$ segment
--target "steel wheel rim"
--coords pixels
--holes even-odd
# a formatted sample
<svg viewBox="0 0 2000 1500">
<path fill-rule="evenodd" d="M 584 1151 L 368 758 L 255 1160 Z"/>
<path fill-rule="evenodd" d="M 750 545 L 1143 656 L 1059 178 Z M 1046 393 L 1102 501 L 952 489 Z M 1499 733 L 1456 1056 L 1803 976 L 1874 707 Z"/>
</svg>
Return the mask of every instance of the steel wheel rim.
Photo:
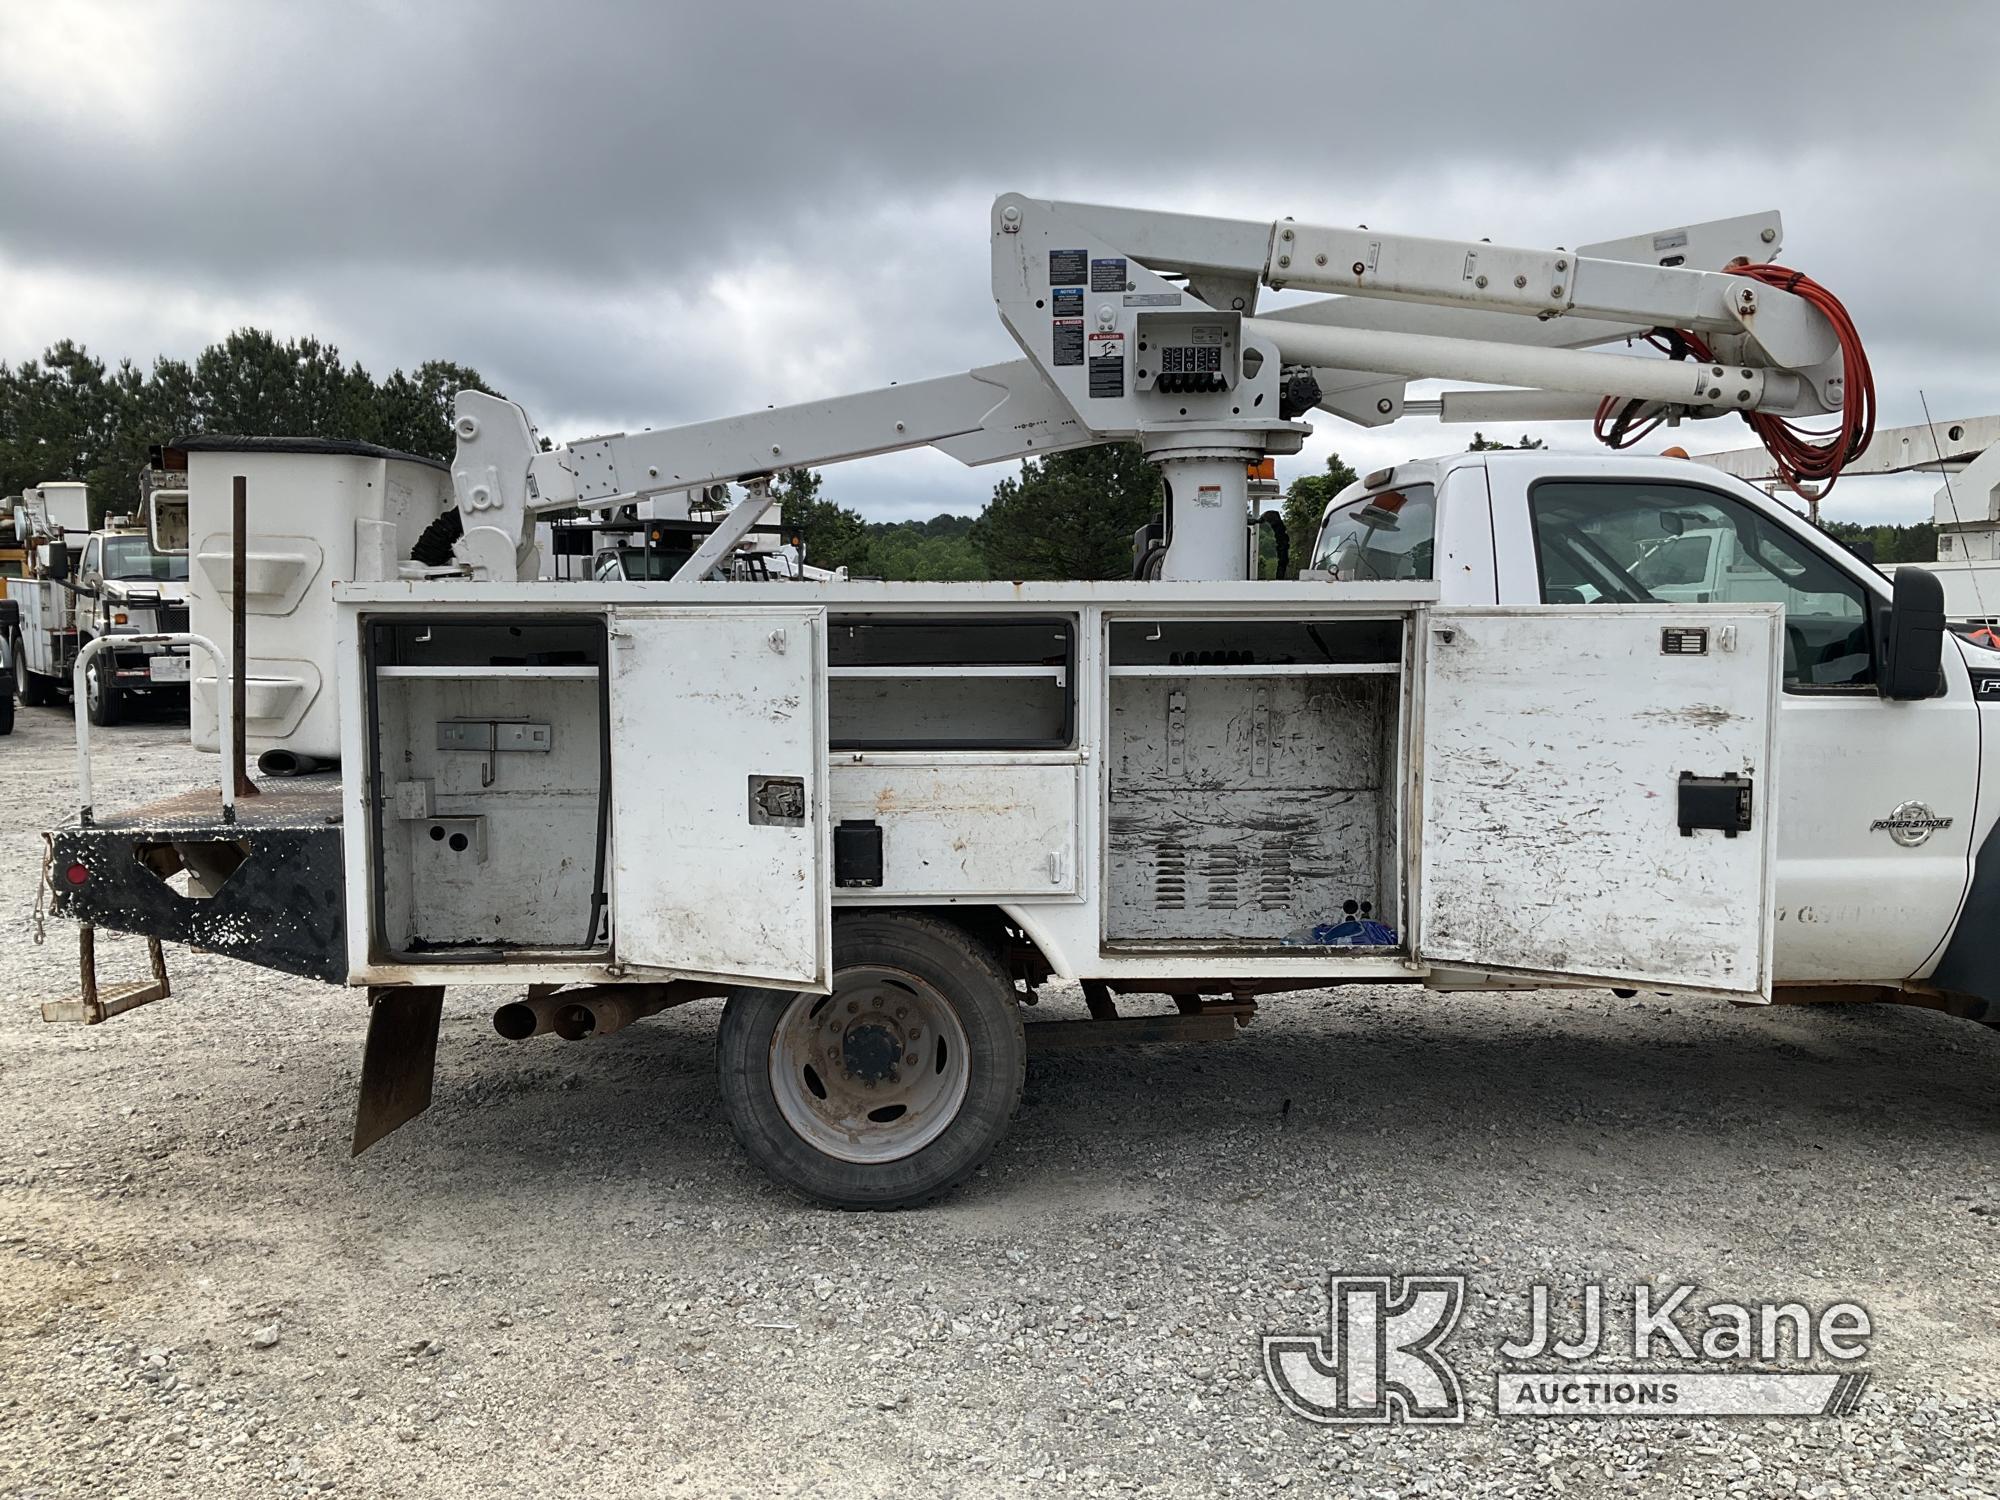
<svg viewBox="0 0 2000 1500">
<path fill-rule="evenodd" d="M 855 967 L 837 973 L 831 996 L 800 994 L 792 1000 L 776 1025 L 769 1052 L 770 1080 L 779 1111 L 792 1130 L 817 1151 L 843 1161 L 873 1165 L 904 1159 L 924 1149 L 948 1129 L 963 1106 L 970 1079 L 969 1050 L 957 1012 L 937 989 L 908 972 L 882 967 Z"/>
<path fill-rule="evenodd" d="M 92 711 L 101 712 L 103 693 L 99 663 L 93 660 L 86 669 L 86 695 L 87 705 Z"/>
</svg>

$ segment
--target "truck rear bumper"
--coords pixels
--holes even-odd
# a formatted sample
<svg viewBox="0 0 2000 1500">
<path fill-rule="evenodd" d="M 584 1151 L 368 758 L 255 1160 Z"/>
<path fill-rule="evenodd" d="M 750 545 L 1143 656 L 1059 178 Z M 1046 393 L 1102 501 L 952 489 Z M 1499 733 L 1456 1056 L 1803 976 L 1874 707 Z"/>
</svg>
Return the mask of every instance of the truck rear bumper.
<svg viewBox="0 0 2000 1500">
<path fill-rule="evenodd" d="M 185 693 L 189 690 L 186 674 L 176 680 L 159 681 L 154 678 L 153 662 L 158 658 L 167 657 L 185 661 L 190 653 L 184 650 L 134 648 L 125 649 L 113 647 L 106 654 L 112 659 L 114 674 L 123 688 Z"/>
<path fill-rule="evenodd" d="M 212 791 L 186 794 L 100 820 L 89 826 L 69 825 L 53 831 L 49 877 L 53 912 L 93 926 L 151 937 L 308 978 L 344 983 L 347 966 L 338 776 L 301 777 L 266 787 L 263 795 L 240 799 L 236 823 L 222 822 L 219 796 Z"/>
</svg>

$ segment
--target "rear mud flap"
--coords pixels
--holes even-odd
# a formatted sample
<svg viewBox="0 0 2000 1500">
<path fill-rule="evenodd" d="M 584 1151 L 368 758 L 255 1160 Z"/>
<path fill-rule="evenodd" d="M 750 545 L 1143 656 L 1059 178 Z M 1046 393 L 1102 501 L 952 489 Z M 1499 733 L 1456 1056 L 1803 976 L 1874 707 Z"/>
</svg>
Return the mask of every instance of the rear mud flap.
<svg viewBox="0 0 2000 1500">
<path fill-rule="evenodd" d="M 432 1100 L 436 1053 L 444 991 L 442 986 L 369 989 L 370 1012 L 351 1155 L 357 1155 L 427 1109 Z"/>
</svg>

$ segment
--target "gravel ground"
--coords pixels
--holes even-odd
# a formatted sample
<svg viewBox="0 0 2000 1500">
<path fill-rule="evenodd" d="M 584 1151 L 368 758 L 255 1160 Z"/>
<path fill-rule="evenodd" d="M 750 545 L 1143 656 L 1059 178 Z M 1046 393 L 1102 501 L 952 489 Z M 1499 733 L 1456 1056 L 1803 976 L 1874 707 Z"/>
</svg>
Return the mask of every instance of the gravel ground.
<svg viewBox="0 0 2000 1500">
<path fill-rule="evenodd" d="M 875 1216 L 816 1211 L 774 1188 L 739 1156 L 717 1111 L 707 1003 L 595 1043 L 501 1042 L 488 1019 L 504 992 L 451 992 L 433 1110 L 357 1162 L 345 1152 L 364 1026 L 357 995 L 207 957 L 174 955 L 175 997 L 91 1031 L 43 1026 L 34 1002 L 74 990 L 72 931 L 30 940 L 41 830 L 71 799 L 70 725 L 52 710 L 26 710 L 0 754 L 8 821 L 0 852 L 11 919 L 0 940 L 0 1493 L 10 1496 L 1015 1494 L 1984 1495 L 2000 1494 L 2000 1168 L 2000 1035 L 1914 1009 L 1746 1010 L 1593 992 L 1452 998 L 1380 988 L 1282 998 L 1230 1045 L 1082 1053 L 1035 1061 L 1021 1118 L 982 1174 L 942 1208 Z M 1523 1328 L 1527 1286 L 1695 1281 L 1717 1296 L 1861 1301 L 1875 1317 L 1871 1388 L 1852 1418 L 1774 1421 L 1494 1419 L 1495 1345 Z M 1327 1273 L 1465 1271 L 1474 1287 L 1453 1347 L 1474 1408 L 1458 1429 L 1326 1428 L 1288 1415 L 1260 1379 L 1259 1335 L 1324 1327 Z M 155 795 L 211 774 L 169 725 L 135 725 L 102 736 L 100 801 Z M 106 967 L 140 963 L 127 939 Z"/>
</svg>

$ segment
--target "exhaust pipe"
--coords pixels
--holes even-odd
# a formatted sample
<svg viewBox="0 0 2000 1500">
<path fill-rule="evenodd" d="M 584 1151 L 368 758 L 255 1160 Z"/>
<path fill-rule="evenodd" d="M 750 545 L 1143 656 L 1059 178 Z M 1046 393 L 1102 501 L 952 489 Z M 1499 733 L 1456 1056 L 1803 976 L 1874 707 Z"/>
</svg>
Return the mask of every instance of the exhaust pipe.
<svg viewBox="0 0 2000 1500">
<path fill-rule="evenodd" d="M 627 997 L 614 993 L 568 1002 L 555 1015 L 553 1026 L 559 1036 L 574 1041 L 597 1035 L 608 1035 L 621 1030 L 632 1022 L 665 1009 L 670 1002 L 658 997 Z"/>
<path fill-rule="evenodd" d="M 636 1021 L 690 1001 L 729 994 L 729 986 L 685 981 L 673 981 L 659 984 L 593 985 L 570 990 L 560 997 L 560 1004 L 551 1021 L 551 1030 L 570 1041 L 615 1033 Z"/>
<path fill-rule="evenodd" d="M 500 1007 L 494 1012 L 493 1021 L 496 1032 L 505 1039 L 522 1040 L 557 1029 L 557 1016 L 569 1003 L 566 998 L 558 998 L 554 995 L 531 995 L 527 998 Z"/>
<path fill-rule="evenodd" d="M 286 777 L 311 775 L 335 763 L 312 755 L 302 754 L 279 748 L 272 748 L 261 753 L 257 761 L 259 771 L 270 777 Z"/>
</svg>

